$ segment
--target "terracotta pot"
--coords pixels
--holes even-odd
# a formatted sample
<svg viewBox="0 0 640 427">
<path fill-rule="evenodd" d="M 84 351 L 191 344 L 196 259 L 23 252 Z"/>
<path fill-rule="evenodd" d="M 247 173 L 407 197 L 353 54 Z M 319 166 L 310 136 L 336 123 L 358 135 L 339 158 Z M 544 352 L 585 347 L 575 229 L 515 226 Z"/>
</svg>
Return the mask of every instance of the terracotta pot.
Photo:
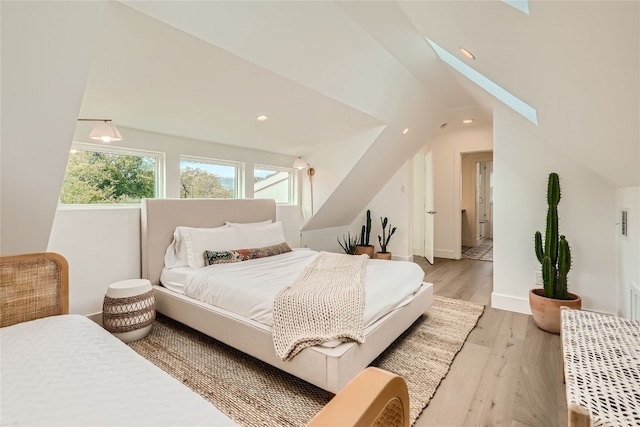
<svg viewBox="0 0 640 427">
<path fill-rule="evenodd" d="M 549 298 L 544 296 L 544 291 L 541 287 L 536 289 L 531 289 L 529 293 L 529 298 L 530 306 L 533 318 L 539 328 L 550 333 L 559 334 L 561 326 L 560 321 L 560 307 L 565 306 L 575 309 L 581 309 L 581 298 L 577 295 L 568 292 L 569 300 L 564 300 Z"/>
<path fill-rule="evenodd" d="M 380 252 L 376 252 L 375 255 L 375 259 L 379 259 L 390 260 L 392 259 L 392 254 L 389 252 L 384 253 Z"/>
<path fill-rule="evenodd" d="M 356 248 L 356 253 L 354 254 L 359 255 L 366 254 L 368 255 L 370 259 L 374 257 L 374 246 L 370 245 L 367 246 L 363 245 L 358 245 Z"/>
</svg>

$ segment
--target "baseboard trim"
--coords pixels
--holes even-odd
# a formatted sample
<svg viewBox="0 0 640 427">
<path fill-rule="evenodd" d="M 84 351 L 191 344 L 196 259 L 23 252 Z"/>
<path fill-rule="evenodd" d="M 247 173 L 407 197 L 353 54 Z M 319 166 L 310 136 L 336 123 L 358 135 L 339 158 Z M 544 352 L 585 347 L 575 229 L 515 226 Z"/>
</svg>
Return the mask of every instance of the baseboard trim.
<svg viewBox="0 0 640 427">
<path fill-rule="evenodd" d="M 435 249 L 434 252 L 434 257 L 444 258 L 451 259 L 458 259 L 454 250 L 449 250 Z"/>
<path fill-rule="evenodd" d="M 392 260 L 407 261 L 411 261 L 413 260 L 413 256 L 393 256 L 392 254 Z"/>
<path fill-rule="evenodd" d="M 529 302 L 528 297 L 526 298 L 516 297 L 493 292 L 491 296 L 491 304 L 492 308 L 500 309 L 515 312 L 526 314 L 531 314 Z"/>
</svg>

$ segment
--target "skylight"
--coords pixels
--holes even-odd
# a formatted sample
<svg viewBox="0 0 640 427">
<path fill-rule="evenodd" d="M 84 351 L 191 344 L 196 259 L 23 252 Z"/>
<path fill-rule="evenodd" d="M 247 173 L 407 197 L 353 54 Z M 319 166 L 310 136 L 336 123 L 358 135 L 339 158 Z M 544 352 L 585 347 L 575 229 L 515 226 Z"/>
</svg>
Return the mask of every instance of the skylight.
<svg viewBox="0 0 640 427">
<path fill-rule="evenodd" d="M 528 120 L 537 125 L 537 113 L 535 109 L 520 99 L 472 68 L 437 44 L 427 38 L 427 40 L 441 59 L 454 68 L 463 75 L 517 112 Z"/>
<path fill-rule="evenodd" d="M 529 4 L 528 0 L 501 0 L 505 3 L 515 8 L 528 15 L 529 15 Z"/>
</svg>

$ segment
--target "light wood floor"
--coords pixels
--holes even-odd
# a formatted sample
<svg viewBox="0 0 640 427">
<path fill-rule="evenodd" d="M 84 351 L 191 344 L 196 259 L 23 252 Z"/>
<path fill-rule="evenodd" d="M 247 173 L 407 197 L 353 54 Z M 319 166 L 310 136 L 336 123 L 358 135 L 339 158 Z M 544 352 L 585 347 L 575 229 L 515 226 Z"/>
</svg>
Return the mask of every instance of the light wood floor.
<svg viewBox="0 0 640 427">
<path fill-rule="evenodd" d="M 413 258 L 425 270 L 425 281 L 433 283 L 435 295 L 485 304 L 485 311 L 451 366 L 450 370 L 427 407 L 416 422 L 415 427 L 432 426 L 538 426 L 550 427 L 567 425 L 565 387 L 562 380 L 562 368 L 560 342 L 559 336 L 539 330 L 530 316 L 491 308 L 490 302 L 492 289 L 493 263 L 484 261 L 437 259 L 432 266 L 422 257 Z"/>
</svg>

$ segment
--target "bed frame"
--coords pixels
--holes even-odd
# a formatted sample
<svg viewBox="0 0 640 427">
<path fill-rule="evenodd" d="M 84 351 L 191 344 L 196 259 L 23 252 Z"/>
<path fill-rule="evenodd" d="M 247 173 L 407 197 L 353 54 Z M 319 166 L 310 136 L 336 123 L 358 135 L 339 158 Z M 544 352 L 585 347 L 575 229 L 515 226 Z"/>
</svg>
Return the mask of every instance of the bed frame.
<svg viewBox="0 0 640 427">
<path fill-rule="evenodd" d="M 49 252 L 0 257 L 0 315 L 0 325 L 4 327 L 45 317 L 68 314 L 68 263 L 64 257 L 56 253 Z M 369 426 L 378 421 L 392 427 L 409 427 L 409 398 L 406 384 L 402 378 L 389 372 L 372 367 L 363 371 L 352 381 L 311 420 L 307 427 L 332 425 Z M 389 424 L 386 420 L 394 421 Z M 4 392 L 11 393 L 11 389 Z M 122 420 L 126 419 L 125 413 Z"/>
<path fill-rule="evenodd" d="M 353 378 L 364 369 L 402 333 L 429 308 L 433 301 L 432 285 L 425 283 L 408 304 L 388 314 L 365 329 L 365 344 L 343 343 L 332 349 L 318 346 L 306 348 L 289 361 L 283 361 L 275 353 L 270 328 L 254 321 L 171 291 L 159 285 L 160 276 L 164 265 L 164 254 L 172 239 L 176 226 L 213 227 L 224 225 L 225 221 L 236 222 L 254 222 L 277 219 L 275 201 L 268 199 L 146 199 L 142 201 L 141 218 L 141 250 L 142 278 L 149 279 L 154 287 L 158 312 L 306 381 L 332 393 L 337 393 Z"/>
</svg>

